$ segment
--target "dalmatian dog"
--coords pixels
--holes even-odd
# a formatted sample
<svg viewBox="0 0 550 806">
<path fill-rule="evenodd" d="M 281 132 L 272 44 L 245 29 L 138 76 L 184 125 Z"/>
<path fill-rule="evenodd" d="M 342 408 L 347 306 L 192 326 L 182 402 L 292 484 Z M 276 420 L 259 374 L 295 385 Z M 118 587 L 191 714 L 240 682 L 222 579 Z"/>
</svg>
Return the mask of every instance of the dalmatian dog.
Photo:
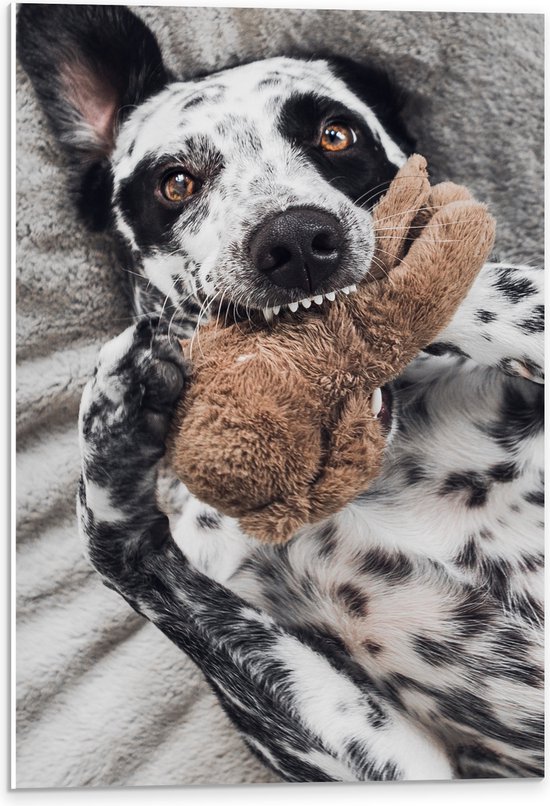
<svg viewBox="0 0 550 806">
<path fill-rule="evenodd" d="M 313 304 L 329 306 L 337 293 L 349 291 L 368 271 L 374 235 L 370 210 L 412 148 L 382 76 L 341 59 L 272 58 L 181 81 L 167 71 L 153 33 L 124 7 L 20 6 L 17 49 L 70 166 L 70 183 L 80 215 L 95 229 L 111 228 L 120 244 L 136 323 L 102 348 L 94 375 L 84 390 L 80 416 L 82 474 L 77 498 L 80 532 L 90 560 L 105 582 L 195 661 L 252 751 L 288 782 L 541 776 L 543 769 L 543 522 L 542 271 L 529 267 L 487 263 L 452 322 L 383 395 L 380 417 L 393 425 L 382 472 L 376 482 L 341 513 L 303 529 L 284 547 L 261 545 L 242 533 L 237 522 L 202 504 L 161 470 L 170 415 L 190 371 L 177 346 L 177 336 L 200 338 L 200 322 L 222 313 L 237 318 L 260 308 L 267 318 Z"/>
</svg>

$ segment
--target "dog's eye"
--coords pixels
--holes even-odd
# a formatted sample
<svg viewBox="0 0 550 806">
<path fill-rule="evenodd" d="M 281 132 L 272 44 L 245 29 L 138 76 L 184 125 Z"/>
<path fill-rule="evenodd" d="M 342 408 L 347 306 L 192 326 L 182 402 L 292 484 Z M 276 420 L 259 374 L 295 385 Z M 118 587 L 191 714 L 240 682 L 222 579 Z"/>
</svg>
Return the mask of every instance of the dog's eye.
<svg viewBox="0 0 550 806">
<path fill-rule="evenodd" d="M 195 180 L 181 170 L 176 170 L 163 177 L 160 184 L 160 191 L 163 198 L 167 201 L 173 204 L 178 204 L 184 201 L 195 192 Z"/>
<path fill-rule="evenodd" d="M 331 152 L 343 151 L 348 148 L 356 142 L 357 137 L 353 129 L 343 122 L 335 121 L 327 124 L 323 130 L 320 141 L 320 145 L 323 150 Z"/>
</svg>

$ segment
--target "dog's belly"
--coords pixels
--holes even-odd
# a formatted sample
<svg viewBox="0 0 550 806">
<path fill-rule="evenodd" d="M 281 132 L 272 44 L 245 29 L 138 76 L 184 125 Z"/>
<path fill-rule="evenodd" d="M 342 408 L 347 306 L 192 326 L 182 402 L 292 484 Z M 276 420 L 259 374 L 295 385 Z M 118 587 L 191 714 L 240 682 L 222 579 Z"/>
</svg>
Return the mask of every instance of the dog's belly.
<svg viewBox="0 0 550 806">
<path fill-rule="evenodd" d="M 461 568 L 455 564 L 435 562 L 420 555 L 382 547 L 374 534 L 352 529 L 350 519 L 342 519 L 316 536 L 299 538 L 283 550 L 258 549 L 229 581 L 230 586 L 247 600 L 268 612 L 278 623 L 298 631 L 303 640 L 309 640 L 345 667 L 350 658 L 365 677 L 365 688 L 375 690 L 444 745 L 457 766 L 467 763 L 467 775 L 473 776 L 476 757 L 492 758 L 501 774 L 535 775 L 541 746 L 543 697 L 542 608 L 537 592 L 542 589 L 542 568 L 532 569 L 528 579 L 519 573 L 511 574 L 508 589 L 498 574 L 493 582 L 490 574 Z"/>
</svg>

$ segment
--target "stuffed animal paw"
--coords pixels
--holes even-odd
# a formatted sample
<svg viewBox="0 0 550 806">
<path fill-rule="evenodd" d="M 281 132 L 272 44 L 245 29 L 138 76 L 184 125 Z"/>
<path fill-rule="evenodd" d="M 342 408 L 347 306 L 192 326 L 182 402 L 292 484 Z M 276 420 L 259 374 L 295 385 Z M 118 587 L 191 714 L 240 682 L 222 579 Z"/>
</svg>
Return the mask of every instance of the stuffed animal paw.
<svg viewBox="0 0 550 806">
<path fill-rule="evenodd" d="M 263 541 L 285 542 L 304 524 L 316 522 L 338 511 L 367 489 L 380 470 L 389 428 L 389 401 L 383 389 L 449 322 L 493 247 L 495 224 L 485 206 L 473 200 L 466 189 L 448 182 L 430 188 L 425 160 L 416 154 L 404 165 L 373 212 L 376 238 L 373 278 L 368 272 L 354 295 L 340 294 L 331 305 L 305 311 L 281 313 L 271 324 L 252 320 L 229 326 L 209 325 L 200 331 L 200 349 L 193 352 L 191 381 L 175 415 L 169 449 L 170 462 L 178 476 L 197 498 L 238 519 L 245 532 Z M 189 353 L 189 342 L 182 342 L 183 353 Z"/>
</svg>

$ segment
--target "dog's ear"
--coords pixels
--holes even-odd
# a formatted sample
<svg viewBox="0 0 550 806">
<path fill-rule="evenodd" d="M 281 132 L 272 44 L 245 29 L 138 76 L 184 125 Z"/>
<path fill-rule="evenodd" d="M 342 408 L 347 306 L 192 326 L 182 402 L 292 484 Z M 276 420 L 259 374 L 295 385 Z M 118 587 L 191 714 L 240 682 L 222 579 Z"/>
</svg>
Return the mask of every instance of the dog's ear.
<svg viewBox="0 0 550 806">
<path fill-rule="evenodd" d="M 170 77 L 164 65 L 158 44 L 153 34 L 141 20 L 126 8 L 117 6 L 24 4 L 19 7 L 17 22 L 17 54 L 31 80 L 54 134 L 66 152 L 77 175 L 77 194 L 88 197 L 87 204 L 82 197 L 78 205 L 90 219 L 90 193 L 96 196 L 95 213 L 91 213 L 91 223 L 94 228 L 101 228 L 108 222 L 101 220 L 102 201 L 108 203 L 109 190 L 104 183 L 110 180 L 107 161 L 115 143 L 117 127 L 129 109 L 163 88 Z"/>
<path fill-rule="evenodd" d="M 392 80 L 386 71 L 379 66 L 366 62 L 360 62 L 344 57 L 326 54 L 322 57 L 327 59 L 335 75 L 345 82 L 351 91 L 372 109 L 385 128 L 407 156 L 414 152 L 416 143 L 404 124 L 402 112 L 407 100 L 405 94 Z"/>
</svg>

